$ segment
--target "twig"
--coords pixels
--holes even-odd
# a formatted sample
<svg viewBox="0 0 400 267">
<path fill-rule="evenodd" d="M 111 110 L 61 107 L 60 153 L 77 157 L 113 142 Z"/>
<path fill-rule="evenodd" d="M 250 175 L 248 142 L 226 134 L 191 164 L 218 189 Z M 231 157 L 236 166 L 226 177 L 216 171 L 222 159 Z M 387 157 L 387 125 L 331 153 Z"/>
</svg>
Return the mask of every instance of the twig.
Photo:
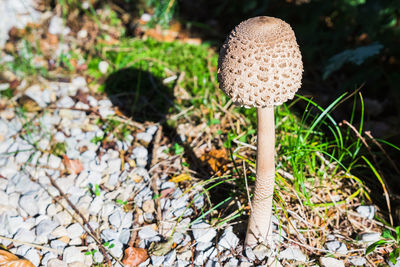
<svg viewBox="0 0 400 267">
<path fill-rule="evenodd" d="M 383 152 L 385 156 L 391 164 L 392 166 L 399 175 L 400 175 L 400 171 L 397 166 L 393 161 L 389 155 L 388 155 L 386 151 L 379 142 L 378 143 L 372 135 L 370 131 L 365 131 L 365 134 L 371 139 L 374 144 L 378 146 L 379 149 Z"/>
<path fill-rule="evenodd" d="M 111 261 L 108 256 L 107 252 L 103 245 L 99 240 L 97 237 L 97 234 L 90 225 L 89 223 L 79 210 L 76 207 L 69 199 L 61 189 L 56 183 L 54 179 L 50 176 L 47 176 L 53 186 L 58 190 L 60 194 L 67 202 L 70 206 L 81 218 L 86 226 L 89 230 L 92 236 L 96 237 L 94 239 L 98 245 L 100 251 L 103 255 L 105 260 L 110 267 L 111 265 Z M 115 259 L 119 261 L 118 259 L 113 256 L 111 256 Z"/>
<path fill-rule="evenodd" d="M 159 125 L 158 128 L 154 141 L 152 153 L 152 157 L 151 166 L 154 166 L 156 163 L 158 158 L 157 156 L 157 152 L 159 148 L 162 136 L 162 127 L 163 126 Z M 160 198 L 156 198 L 154 202 L 155 202 L 157 221 L 161 221 L 162 220 L 162 216 L 161 207 L 159 201 Z M 159 195 L 159 191 L 158 189 L 157 182 L 158 176 L 154 175 L 153 175 L 152 179 L 151 184 L 152 189 L 155 195 Z"/>
<path fill-rule="evenodd" d="M 13 242 L 15 243 L 19 243 L 25 245 L 37 248 L 43 250 L 45 250 L 53 252 L 59 255 L 62 254 L 61 252 L 57 250 L 52 248 L 39 245 L 32 243 L 22 241 L 6 237 L 2 236 L 0 236 L 0 239 Z"/>
<path fill-rule="evenodd" d="M 390 197 L 392 194 L 391 189 L 387 186 L 388 184 L 385 178 L 382 173 L 378 170 L 377 170 L 382 179 L 383 183 L 382 185 L 384 192 L 388 209 L 389 217 L 391 225 L 393 225 L 393 219 L 391 209 Z M 362 142 L 366 147 L 374 162 L 379 169 L 380 169 L 376 156 L 372 151 L 371 147 L 370 147 L 366 141 L 357 130 L 356 128 L 347 121 L 343 119 L 343 123 L 345 124 L 353 130 L 356 135 Z"/>
</svg>

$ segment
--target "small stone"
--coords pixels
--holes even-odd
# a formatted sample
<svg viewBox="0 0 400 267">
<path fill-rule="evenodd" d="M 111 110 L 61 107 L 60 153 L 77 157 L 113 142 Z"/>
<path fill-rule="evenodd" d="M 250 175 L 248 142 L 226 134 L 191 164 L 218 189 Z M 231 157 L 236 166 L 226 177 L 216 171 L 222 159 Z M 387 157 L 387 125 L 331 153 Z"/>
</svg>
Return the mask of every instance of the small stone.
<svg viewBox="0 0 400 267">
<path fill-rule="evenodd" d="M 84 233 L 84 229 L 82 227 L 79 223 L 75 223 L 67 227 L 68 237 L 70 237 L 72 239 L 76 238 L 80 238 L 80 236 Z"/>
<path fill-rule="evenodd" d="M 262 244 L 260 244 L 253 248 L 253 252 L 257 259 L 261 261 L 267 257 L 269 252 L 268 248 L 264 245 Z"/>
<path fill-rule="evenodd" d="M 196 246 L 196 251 L 204 251 L 210 248 L 213 244 L 212 242 L 198 242 Z"/>
<path fill-rule="evenodd" d="M 122 223 L 122 219 L 123 215 L 121 211 L 119 210 L 115 210 L 109 217 L 109 223 L 115 227 L 118 228 L 120 227 Z"/>
<path fill-rule="evenodd" d="M 29 195 L 25 195 L 20 198 L 19 203 L 20 207 L 29 215 L 33 217 L 39 213 L 39 209 L 36 202 L 35 198 L 35 194 L 27 194 Z"/>
<path fill-rule="evenodd" d="M 34 266 L 39 266 L 40 261 L 40 257 L 38 251 L 36 249 L 32 248 L 31 248 L 24 254 L 24 258 L 25 258 L 31 262 Z"/>
<path fill-rule="evenodd" d="M 147 146 L 151 141 L 153 136 L 150 134 L 146 132 L 140 132 L 142 133 L 137 133 L 137 135 L 136 136 L 138 141 L 145 146 Z"/>
<path fill-rule="evenodd" d="M 100 211 L 103 205 L 103 201 L 102 197 L 98 196 L 96 196 L 91 203 L 89 209 L 89 213 L 92 215 L 97 215 Z"/>
<path fill-rule="evenodd" d="M 63 251 L 67 244 L 67 243 L 64 242 L 60 240 L 55 239 L 50 242 L 50 247 L 59 251 Z"/>
<path fill-rule="evenodd" d="M 119 241 L 123 244 L 127 244 L 129 241 L 131 234 L 129 230 L 123 230 L 119 236 Z"/>
<path fill-rule="evenodd" d="M 68 97 L 69 96 L 65 96 L 61 98 L 57 103 L 57 107 L 61 108 L 65 108 L 68 109 L 74 106 L 75 103 L 72 98 Z"/>
<path fill-rule="evenodd" d="M 349 260 L 350 263 L 356 266 L 362 266 L 366 265 L 366 261 L 367 262 L 365 258 L 361 257 L 353 256 L 355 257 L 350 257 Z"/>
<path fill-rule="evenodd" d="M 109 66 L 108 62 L 104 61 L 100 61 L 98 65 L 98 68 L 100 72 L 104 74 L 108 72 L 107 71 Z"/>
<path fill-rule="evenodd" d="M 218 245 L 226 249 L 235 249 L 239 242 L 239 238 L 233 233 L 231 228 L 227 228 L 224 232 L 220 239 L 218 243 Z"/>
<path fill-rule="evenodd" d="M 189 250 L 187 250 L 179 254 L 177 254 L 177 259 L 180 260 L 187 261 L 191 260 L 192 256 L 192 252 Z"/>
<path fill-rule="evenodd" d="M 111 229 L 104 229 L 101 233 L 101 238 L 105 240 L 106 241 L 118 240 L 118 233 Z"/>
<path fill-rule="evenodd" d="M 47 264 L 47 267 L 68 267 L 67 263 L 58 259 L 54 258 L 56 259 L 50 259 Z"/>
<path fill-rule="evenodd" d="M 122 256 L 123 251 L 123 247 L 122 243 L 118 242 L 120 241 L 115 240 L 110 243 L 114 245 L 111 249 L 110 247 L 110 252 L 115 256 L 119 258 L 121 256 Z"/>
<path fill-rule="evenodd" d="M 256 259 L 256 257 L 253 251 L 250 247 L 246 247 L 245 250 L 245 254 L 248 260 L 252 262 L 254 262 Z"/>
<path fill-rule="evenodd" d="M 85 263 L 77 261 L 73 262 L 69 264 L 68 263 L 68 267 L 87 267 L 89 266 L 85 264 Z"/>
<path fill-rule="evenodd" d="M 344 262 L 342 260 L 338 260 L 330 257 L 322 257 L 321 256 L 320 261 L 321 266 L 326 267 L 345 267 Z"/>
<path fill-rule="evenodd" d="M 68 225 L 72 222 L 72 218 L 70 214 L 65 211 L 61 211 L 55 215 L 54 218 L 60 225 Z"/>
<path fill-rule="evenodd" d="M 356 208 L 357 213 L 361 215 L 361 217 L 363 217 L 369 219 L 373 219 L 375 214 L 376 209 L 375 208 L 374 206 L 360 206 Z"/>
<path fill-rule="evenodd" d="M 154 201 L 151 199 L 144 201 L 142 205 L 142 208 L 145 213 L 151 213 L 155 212 L 155 210 Z"/>
<path fill-rule="evenodd" d="M 66 263 L 70 263 L 78 261 L 79 262 L 84 262 L 85 260 L 85 255 L 77 248 L 78 247 L 72 246 L 64 249 L 63 255 L 63 259 Z"/>
<path fill-rule="evenodd" d="M 42 220 L 36 227 L 36 235 L 40 236 L 42 235 L 46 235 L 46 236 L 52 232 L 58 225 L 56 222 L 48 219 L 44 219 L 46 220 Z"/>
<path fill-rule="evenodd" d="M 145 240 L 151 242 L 158 241 L 162 239 L 158 236 L 158 233 L 151 227 L 153 226 L 146 226 L 142 228 L 138 233 L 140 239 Z"/>
<path fill-rule="evenodd" d="M 360 239 L 360 241 L 365 242 L 369 244 L 373 243 L 379 240 L 380 240 L 381 234 L 377 232 L 373 232 L 369 233 L 365 233 L 361 234 Z"/>
<path fill-rule="evenodd" d="M 152 265 L 155 266 L 161 266 L 164 261 L 165 256 L 153 256 L 155 255 L 151 256 Z"/>
<path fill-rule="evenodd" d="M 51 232 L 51 236 L 54 237 L 59 238 L 57 237 L 67 236 L 68 234 L 68 233 L 65 227 L 63 226 L 59 226 L 57 227 Z"/>
<path fill-rule="evenodd" d="M 283 251 L 280 252 L 278 256 L 280 260 L 281 259 L 292 260 L 303 262 L 305 262 L 307 259 L 306 255 L 298 248 L 296 247 L 289 247 Z"/>
<path fill-rule="evenodd" d="M 210 242 L 216 235 L 216 230 L 213 228 L 208 224 L 204 222 L 199 222 L 197 223 L 192 225 L 192 229 L 193 235 L 197 243 L 198 242 Z"/>
<path fill-rule="evenodd" d="M 102 263 L 104 259 L 104 257 L 102 253 L 98 251 L 96 251 L 93 256 L 93 261 L 96 263 Z"/>
<path fill-rule="evenodd" d="M 224 264 L 224 267 L 235 267 L 239 266 L 239 260 L 235 258 L 231 257 L 233 258 L 230 258 L 230 260 Z"/>
<path fill-rule="evenodd" d="M 166 255 L 165 256 L 163 264 L 165 266 L 173 266 L 174 261 L 175 263 L 176 257 L 176 250 L 174 249 Z"/>
<path fill-rule="evenodd" d="M 333 241 L 326 242 L 326 244 L 325 245 L 328 250 L 332 252 L 337 252 L 343 254 L 347 254 L 348 250 L 345 244 L 341 242 L 335 240 Z"/>
<path fill-rule="evenodd" d="M 109 173 L 119 172 L 121 168 L 121 159 L 119 158 L 115 159 L 113 159 L 108 162 L 108 169 Z"/>
<path fill-rule="evenodd" d="M 44 266 L 49 266 L 49 261 L 52 259 L 57 259 L 57 255 L 53 254 L 55 253 L 50 252 L 46 252 L 43 256 L 43 258 L 41 260 L 41 265 Z"/>
<path fill-rule="evenodd" d="M 135 147 L 132 151 L 132 154 L 134 158 L 147 158 L 148 156 L 148 152 L 146 148 L 142 146 L 137 146 L 139 147 Z"/>
<path fill-rule="evenodd" d="M 34 232 L 33 231 L 22 228 L 18 230 L 14 237 L 15 240 L 21 241 L 29 243 L 33 243 L 36 237 Z"/>
</svg>

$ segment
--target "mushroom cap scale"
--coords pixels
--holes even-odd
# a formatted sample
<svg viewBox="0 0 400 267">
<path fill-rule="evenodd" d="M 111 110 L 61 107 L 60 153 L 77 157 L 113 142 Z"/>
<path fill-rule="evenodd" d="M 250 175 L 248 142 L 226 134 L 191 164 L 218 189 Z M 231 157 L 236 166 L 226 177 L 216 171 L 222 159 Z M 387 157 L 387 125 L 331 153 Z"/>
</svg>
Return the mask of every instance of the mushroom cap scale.
<svg viewBox="0 0 400 267">
<path fill-rule="evenodd" d="M 271 17 L 262 16 L 249 19 L 242 22 L 232 30 L 221 49 L 218 61 L 218 79 L 221 89 L 235 102 L 246 107 L 270 107 L 281 104 L 292 98 L 300 87 L 303 69 L 301 54 L 293 31 L 289 24 L 279 19 Z"/>
</svg>

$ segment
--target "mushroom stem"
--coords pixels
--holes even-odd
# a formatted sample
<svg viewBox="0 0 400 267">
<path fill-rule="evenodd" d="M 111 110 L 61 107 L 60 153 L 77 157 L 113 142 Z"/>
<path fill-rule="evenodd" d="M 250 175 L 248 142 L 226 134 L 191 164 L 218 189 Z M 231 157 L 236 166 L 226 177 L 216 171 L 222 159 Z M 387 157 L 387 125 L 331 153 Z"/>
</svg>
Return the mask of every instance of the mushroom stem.
<svg viewBox="0 0 400 267">
<path fill-rule="evenodd" d="M 254 195 L 251 204 L 251 211 L 245 243 L 246 246 L 253 247 L 259 243 L 266 243 L 270 238 L 272 231 L 271 227 L 272 209 L 272 204 L 274 188 L 275 170 L 274 158 L 275 150 L 275 136 L 274 113 L 274 107 L 257 108 L 258 124 L 257 160 L 255 188 Z"/>
</svg>

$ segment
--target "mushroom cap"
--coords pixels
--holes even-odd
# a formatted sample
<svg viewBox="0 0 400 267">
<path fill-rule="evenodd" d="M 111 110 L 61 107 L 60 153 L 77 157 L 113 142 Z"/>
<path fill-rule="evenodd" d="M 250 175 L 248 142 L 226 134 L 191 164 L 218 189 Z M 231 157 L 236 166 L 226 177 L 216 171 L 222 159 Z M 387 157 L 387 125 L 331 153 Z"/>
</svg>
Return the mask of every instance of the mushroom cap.
<svg viewBox="0 0 400 267">
<path fill-rule="evenodd" d="M 235 102 L 246 107 L 270 107 L 281 104 L 292 98 L 301 85 L 303 66 L 301 55 L 294 33 L 289 24 L 277 18 L 263 16 L 259 16 L 243 21 L 232 30 L 221 49 L 218 61 L 218 79 L 221 89 Z"/>
</svg>

